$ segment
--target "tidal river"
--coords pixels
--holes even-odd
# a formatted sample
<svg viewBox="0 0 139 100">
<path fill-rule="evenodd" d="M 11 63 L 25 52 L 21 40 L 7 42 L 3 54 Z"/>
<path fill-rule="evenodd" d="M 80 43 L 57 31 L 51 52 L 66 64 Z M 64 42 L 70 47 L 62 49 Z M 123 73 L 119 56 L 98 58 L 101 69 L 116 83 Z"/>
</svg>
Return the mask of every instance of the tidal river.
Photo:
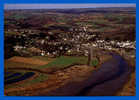
<svg viewBox="0 0 139 100">
<path fill-rule="evenodd" d="M 111 53 L 112 57 L 113 58 L 101 65 L 101 66 L 97 71 L 93 72 L 91 76 L 90 76 L 85 80 L 80 82 L 76 82 L 68 83 L 61 87 L 56 89 L 57 90 L 50 91 L 47 93 L 41 93 L 38 95 L 47 96 L 109 96 L 116 95 L 114 94 L 120 90 L 118 89 L 121 89 L 129 79 L 130 78 L 131 70 L 130 68 L 124 59 L 119 55 L 115 53 Z"/>
</svg>

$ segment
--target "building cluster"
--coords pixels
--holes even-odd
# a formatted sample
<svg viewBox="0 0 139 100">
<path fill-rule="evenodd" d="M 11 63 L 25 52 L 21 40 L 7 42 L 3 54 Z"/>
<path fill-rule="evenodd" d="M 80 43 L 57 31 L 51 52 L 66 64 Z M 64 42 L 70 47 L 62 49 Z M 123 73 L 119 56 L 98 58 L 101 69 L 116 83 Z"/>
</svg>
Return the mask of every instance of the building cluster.
<svg viewBox="0 0 139 100">
<path fill-rule="evenodd" d="M 50 32 L 43 34 L 41 33 L 40 35 L 39 33 L 35 34 L 34 35 L 34 31 L 29 31 L 31 30 L 25 31 L 20 35 L 14 37 L 17 38 L 21 37 L 19 38 L 22 40 L 22 37 L 26 39 L 27 40 L 21 42 L 25 42 L 21 44 L 25 44 L 23 45 L 19 45 L 20 43 L 19 43 L 16 45 L 14 45 L 14 50 L 19 52 L 23 50 L 25 51 L 26 50 L 29 52 L 35 52 L 36 50 L 37 54 L 36 52 L 35 54 L 43 56 L 58 56 L 66 54 L 73 55 L 71 54 L 79 55 L 83 55 L 87 56 L 88 52 L 88 47 L 92 46 L 95 48 L 105 49 L 110 50 L 116 50 L 125 49 L 136 50 L 136 41 L 126 41 L 108 40 L 110 41 L 100 39 L 99 37 L 100 37 L 98 33 L 88 32 L 86 27 L 83 27 L 79 29 L 79 30 L 75 28 L 70 28 L 70 31 L 66 32 L 68 33 L 62 32 L 64 33 L 57 33 L 59 32 L 55 33 L 57 34 Z M 37 48 L 32 50 L 30 48 Z"/>
<path fill-rule="evenodd" d="M 98 40 L 94 42 L 93 41 L 92 46 L 105 49 L 111 50 L 117 48 L 130 49 L 136 49 L 136 41 L 113 41 L 115 40 L 108 41 L 102 40 Z"/>
</svg>

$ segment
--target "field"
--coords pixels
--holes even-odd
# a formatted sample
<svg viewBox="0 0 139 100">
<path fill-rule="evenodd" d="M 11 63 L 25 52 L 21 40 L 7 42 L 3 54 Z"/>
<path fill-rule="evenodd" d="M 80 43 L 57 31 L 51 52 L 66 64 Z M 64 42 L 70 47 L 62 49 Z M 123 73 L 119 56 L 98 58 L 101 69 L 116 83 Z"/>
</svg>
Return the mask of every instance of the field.
<svg viewBox="0 0 139 100">
<path fill-rule="evenodd" d="M 31 86 L 32 88 L 32 85 L 35 86 L 35 84 L 39 84 L 42 83 L 47 82 L 47 81 L 52 79 L 52 77 L 57 77 L 55 76 L 60 75 L 61 71 L 64 70 L 72 68 L 72 66 L 81 66 L 85 65 L 87 62 L 87 57 L 82 57 L 84 56 L 78 57 L 67 56 L 63 56 L 56 58 L 52 58 L 37 56 L 32 57 L 28 58 L 24 57 L 19 57 L 15 56 L 17 57 L 13 57 L 5 61 L 5 91 L 6 93 L 10 91 L 16 90 L 17 92 L 17 89 L 25 88 Z M 76 71 L 81 70 L 81 71 L 87 69 L 86 71 L 88 71 L 94 69 L 93 65 L 94 66 L 96 66 L 97 62 L 95 59 L 93 62 L 92 60 L 92 65 L 91 69 L 89 67 L 89 69 L 85 67 L 78 68 L 75 67 L 75 72 L 70 72 L 70 73 L 72 76 L 73 77 Z M 69 76 L 69 71 L 68 74 L 64 74 L 65 79 L 66 77 L 66 76 L 71 78 L 71 76 Z M 37 63 L 33 61 L 37 61 L 42 63 Z M 54 74 L 52 73 L 56 73 L 56 75 Z M 63 77 L 62 75 L 61 78 Z M 12 93 L 14 92 L 9 92 Z M 85 71 L 84 73 L 86 73 Z M 82 72 L 81 74 L 83 74 Z M 78 79 L 80 79 L 79 77 Z M 74 67 L 73 68 L 74 70 Z"/>
</svg>

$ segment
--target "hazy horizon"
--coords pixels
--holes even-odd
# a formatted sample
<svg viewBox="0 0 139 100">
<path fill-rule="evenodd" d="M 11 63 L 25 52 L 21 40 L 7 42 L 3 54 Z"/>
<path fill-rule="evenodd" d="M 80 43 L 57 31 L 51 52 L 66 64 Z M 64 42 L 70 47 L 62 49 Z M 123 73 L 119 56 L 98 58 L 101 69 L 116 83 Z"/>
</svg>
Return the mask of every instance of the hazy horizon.
<svg viewBox="0 0 139 100">
<path fill-rule="evenodd" d="M 5 4 L 4 7 L 5 10 L 8 10 L 12 9 L 10 10 L 15 9 L 65 9 L 80 8 L 96 8 L 111 7 L 136 7 L 136 4 L 133 3 L 131 4 L 124 3 L 120 4 L 110 4 L 106 3 L 108 4 Z"/>
</svg>

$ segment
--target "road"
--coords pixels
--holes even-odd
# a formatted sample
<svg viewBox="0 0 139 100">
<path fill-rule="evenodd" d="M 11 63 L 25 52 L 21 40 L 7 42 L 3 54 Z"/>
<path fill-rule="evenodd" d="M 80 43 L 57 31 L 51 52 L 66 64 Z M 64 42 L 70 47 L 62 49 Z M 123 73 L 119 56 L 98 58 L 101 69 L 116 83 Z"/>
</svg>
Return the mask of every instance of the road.
<svg viewBox="0 0 139 100">
<path fill-rule="evenodd" d="M 40 96 L 112 96 L 122 88 L 129 79 L 130 78 L 131 70 L 127 63 L 126 62 L 120 55 L 113 53 L 111 53 L 112 57 L 113 58 L 101 65 L 101 66 L 97 71 L 93 72 L 91 76 L 89 76 L 86 80 L 79 82 L 74 82 L 68 83 L 61 87 L 56 89 L 57 90 L 50 91 L 46 93 L 43 92 L 38 94 Z"/>
</svg>

